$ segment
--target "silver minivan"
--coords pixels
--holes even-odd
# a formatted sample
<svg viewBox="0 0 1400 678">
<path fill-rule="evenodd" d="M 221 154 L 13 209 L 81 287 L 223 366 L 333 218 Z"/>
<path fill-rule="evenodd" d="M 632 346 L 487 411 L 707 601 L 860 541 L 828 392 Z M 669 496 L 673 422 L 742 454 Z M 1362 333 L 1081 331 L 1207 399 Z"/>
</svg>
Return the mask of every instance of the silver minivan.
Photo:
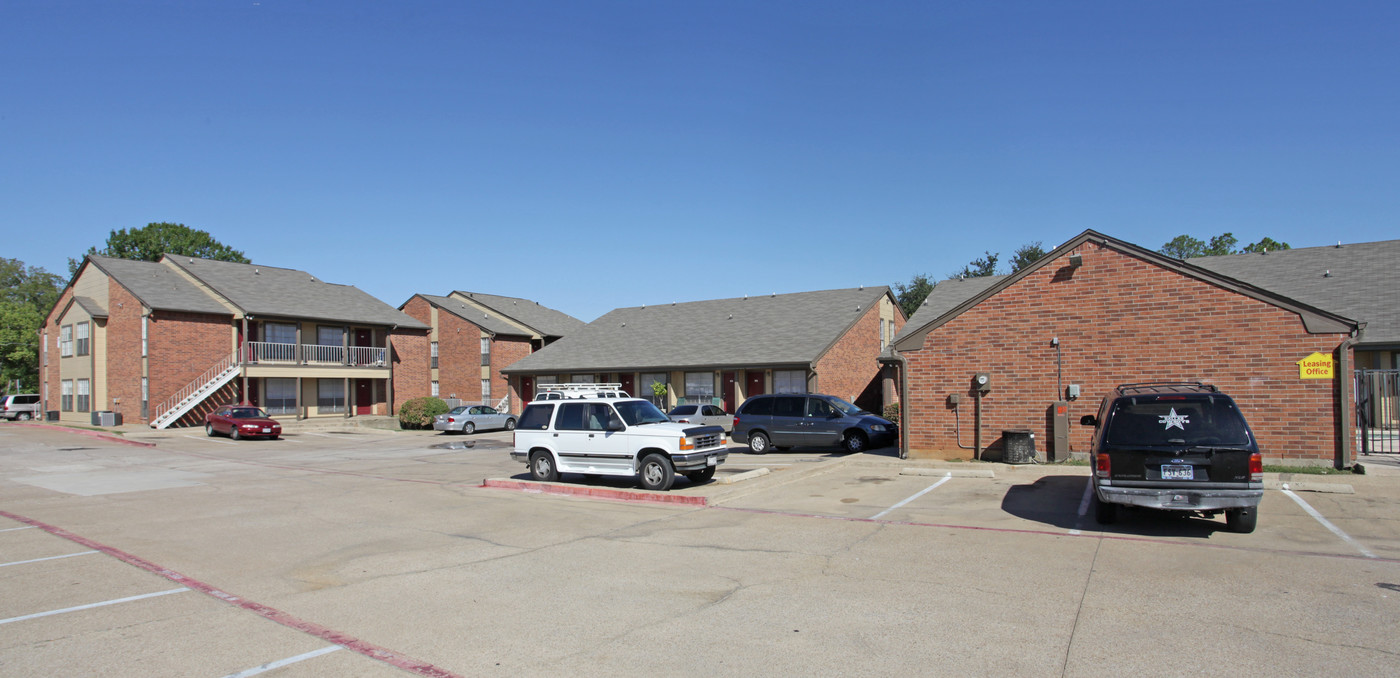
<svg viewBox="0 0 1400 678">
<path fill-rule="evenodd" d="M 13 394 L 0 397 L 0 418 L 24 421 L 38 418 L 40 407 L 40 397 L 36 394 Z"/>
</svg>

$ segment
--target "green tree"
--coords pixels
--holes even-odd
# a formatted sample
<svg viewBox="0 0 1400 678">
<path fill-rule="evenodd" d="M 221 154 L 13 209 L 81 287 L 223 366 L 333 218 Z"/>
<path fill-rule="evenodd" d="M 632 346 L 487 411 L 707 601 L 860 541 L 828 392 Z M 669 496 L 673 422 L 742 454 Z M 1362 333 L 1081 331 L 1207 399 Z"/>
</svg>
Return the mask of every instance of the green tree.
<svg viewBox="0 0 1400 678">
<path fill-rule="evenodd" d="M 1204 253 L 1205 256 L 1218 256 L 1236 253 L 1235 246 L 1238 241 L 1231 233 L 1227 232 L 1217 236 L 1212 237 Z"/>
<path fill-rule="evenodd" d="M 1162 246 L 1158 251 L 1163 254 L 1179 259 L 1185 259 L 1203 256 L 1214 256 L 1291 249 L 1289 245 L 1266 237 L 1258 242 L 1248 245 L 1241 249 L 1237 249 L 1238 239 L 1229 232 L 1210 238 L 1209 244 L 1188 235 L 1180 235 Z"/>
<path fill-rule="evenodd" d="M 243 263 L 252 263 L 243 253 L 214 239 L 208 232 L 190 228 L 182 224 L 163 222 L 155 222 L 141 228 L 112 231 L 103 250 L 91 246 L 86 254 L 136 260 L 158 261 L 162 255 L 169 254 Z M 81 261 L 70 260 L 70 268 L 74 273 Z"/>
<path fill-rule="evenodd" d="M 1042 258 L 1046 255 L 1046 251 L 1043 249 L 1041 241 L 1036 241 L 1022 246 L 1015 251 L 1011 260 L 1009 263 L 1011 268 L 1012 273 L 1018 272 Z"/>
<path fill-rule="evenodd" d="M 1203 255 L 1206 247 L 1203 241 L 1187 235 L 1180 235 L 1163 245 L 1158 251 L 1162 254 L 1182 260 Z"/>
<path fill-rule="evenodd" d="M 7 391 L 17 380 L 21 392 L 37 392 L 38 380 L 39 330 L 45 315 L 50 311 L 62 292 L 63 280 L 39 267 L 30 267 L 16 259 L 0 259 L 0 376 Z"/>
<path fill-rule="evenodd" d="M 991 276 L 996 274 L 997 263 L 999 258 L 999 253 L 992 253 L 989 251 L 984 251 L 984 257 L 975 259 L 961 270 L 948 276 L 948 279 Z"/>
<path fill-rule="evenodd" d="M 913 277 L 909 283 L 895 283 L 896 299 L 906 318 L 911 318 L 933 289 L 934 285 L 926 274 L 918 274 Z"/>
<path fill-rule="evenodd" d="M 1269 237 L 1265 237 L 1258 242 L 1248 245 L 1241 250 L 1241 253 L 1258 253 L 1291 249 L 1291 246 L 1287 243 L 1275 241 Z"/>
</svg>

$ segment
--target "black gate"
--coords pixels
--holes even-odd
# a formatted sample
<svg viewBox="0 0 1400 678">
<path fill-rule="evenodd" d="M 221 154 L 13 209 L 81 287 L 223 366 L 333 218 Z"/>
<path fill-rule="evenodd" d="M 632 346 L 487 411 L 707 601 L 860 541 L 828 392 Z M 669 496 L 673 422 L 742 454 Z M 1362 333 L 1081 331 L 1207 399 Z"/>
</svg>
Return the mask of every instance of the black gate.
<svg viewBox="0 0 1400 678">
<path fill-rule="evenodd" d="M 1400 454 L 1400 370 L 1362 370 L 1355 371 L 1354 386 L 1357 426 L 1359 437 L 1357 448 L 1361 454 Z"/>
</svg>

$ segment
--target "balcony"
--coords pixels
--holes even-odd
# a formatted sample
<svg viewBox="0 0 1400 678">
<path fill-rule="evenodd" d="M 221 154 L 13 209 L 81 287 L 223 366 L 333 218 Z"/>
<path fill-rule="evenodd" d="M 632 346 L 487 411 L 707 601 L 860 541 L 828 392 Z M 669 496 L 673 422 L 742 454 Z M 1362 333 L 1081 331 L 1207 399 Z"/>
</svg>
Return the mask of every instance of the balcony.
<svg viewBox="0 0 1400 678">
<path fill-rule="evenodd" d="M 387 367 L 387 349 L 380 347 L 349 347 L 325 345 L 257 342 L 245 342 L 242 352 L 242 362 L 246 365 L 299 365 L 365 367 Z"/>
</svg>

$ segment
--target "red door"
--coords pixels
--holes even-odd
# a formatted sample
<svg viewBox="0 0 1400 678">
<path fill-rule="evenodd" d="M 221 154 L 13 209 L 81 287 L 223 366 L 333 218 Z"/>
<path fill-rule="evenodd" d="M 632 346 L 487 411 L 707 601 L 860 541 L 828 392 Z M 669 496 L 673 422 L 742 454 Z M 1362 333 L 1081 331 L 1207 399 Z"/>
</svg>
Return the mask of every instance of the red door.
<svg viewBox="0 0 1400 678">
<path fill-rule="evenodd" d="M 764 386 L 764 373 L 761 371 L 747 371 L 746 390 L 746 397 L 751 397 L 755 395 L 760 395 L 765 393 Z"/>
<path fill-rule="evenodd" d="M 360 415 L 371 415 L 374 402 L 374 395 L 373 380 L 365 379 L 357 379 L 355 382 L 355 414 Z"/>
<path fill-rule="evenodd" d="M 721 381 L 723 407 L 727 413 L 734 413 L 736 408 L 735 397 L 735 382 L 736 376 L 735 372 L 722 372 Z"/>
<path fill-rule="evenodd" d="M 533 377 L 529 376 L 521 376 L 520 396 L 523 404 L 528 403 L 533 400 L 535 395 L 534 386 L 535 381 Z"/>
<path fill-rule="evenodd" d="M 634 376 L 630 373 L 620 375 L 619 382 L 621 385 L 621 390 L 632 396 L 636 396 L 637 395 L 634 390 L 635 382 Z"/>
</svg>

